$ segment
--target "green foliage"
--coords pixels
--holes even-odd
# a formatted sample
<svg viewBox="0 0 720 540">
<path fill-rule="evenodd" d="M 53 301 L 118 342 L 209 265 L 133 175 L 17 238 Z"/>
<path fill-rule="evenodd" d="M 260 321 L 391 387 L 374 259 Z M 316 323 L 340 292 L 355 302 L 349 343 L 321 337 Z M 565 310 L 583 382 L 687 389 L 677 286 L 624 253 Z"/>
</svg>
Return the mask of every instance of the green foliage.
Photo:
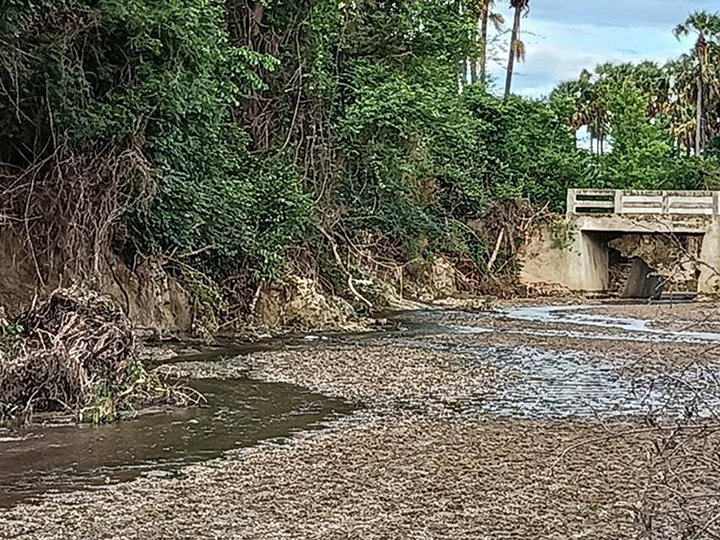
<svg viewBox="0 0 720 540">
<path fill-rule="evenodd" d="M 226 275 L 239 267 L 249 268 L 263 275 L 271 275 L 280 267 L 284 248 L 301 236 L 310 217 L 310 202 L 302 193 L 293 170 L 270 159 L 263 160 L 248 154 L 246 137 L 236 126 L 227 126 L 218 133 L 218 140 L 211 146 L 186 147 L 187 168 L 178 170 L 172 166 L 177 161 L 166 161 L 165 175 L 151 204 L 137 209 L 133 215 L 134 230 L 133 238 L 145 249 L 160 248 L 167 253 L 173 252 L 195 264 L 203 271 L 215 276 Z M 212 148 L 215 153 L 211 159 L 205 159 L 205 148 Z"/>
<path fill-rule="evenodd" d="M 468 89 L 463 98 L 470 113 L 481 121 L 482 129 L 481 139 L 485 145 L 485 150 L 491 161 L 485 174 L 487 185 L 491 187 L 493 198 L 506 199 L 518 197 L 527 197 L 539 205 L 549 204 L 554 210 L 560 210 L 564 204 L 566 189 L 579 183 L 588 170 L 588 163 L 584 156 L 576 151 L 574 137 L 563 116 L 563 110 L 553 104 L 513 97 L 505 103 L 486 93 L 482 87 L 476 86 Z"/>
<path fill-rule="evenodd" d="M 604 66 L 560 87 L 547 101 L 512 97 L 504 102 L 489 93 L 483 84 L 458 88 L 458 65 L 478 55 L 477 28 L 478 4 L 439 0 L 271 1 L 219 0 L 6 0 L 0 20 L 0 160 L 23 172 L 63 150 L 78 154 L 111 146 L 143 157 L 120 189 L 125 205 L 113 246 L 128 258 L 160 252 L 192 285 L 201 319 L 212 328 L 216 314 L 207 304 L 222 305 L 215 284 L 240 269 L 262 279 L 281 276 L 287 247 L 313 239 L 313 221 L 351 233 L 368 231 L 391 242 L 408 259 L 444 251 L 482 264 L 487 250 L 464 223 L 483 215 L 490 202 L 520 197 L 561 212 L 568 186 L 667 189 L 718 185 L 717 140 L 708 136 L 705 156 L 688 157 L 694 80 L 703 72 L 708 88 L 718 88 L 713 73 L 694 56 L 665 68 L 653 64 Z M 584 126 L 592 136 L 591 152 L 576 147 L 575 133 Z M 708 97 L 708 130 L 718 115 Z M 713 26 L 708 24 L 702 38 L 713 45 Z M 714 66 L 714 49 L 702 61 Z"/>
<path fill-rule="evenodd" d="M 720 79 L 717 75 L 720 68 L 720 15 L 701 11 L 691 14 L 687 20 L 675 29 L 676 36 L 695 35 L 696 41 L 691 51 L 664 65 L 647 62 L 636 64 L 602 64 L 592 73 L 584 69 L 577 81 L 570 81 L 559 86 L 551 97 L 552 102 L 570 107 L 564 118 L 573 129 L 585 128 L 590 138 L 590 152 L 594 154 L 595 174 L 587 175 L 590 184 L 599 187 L 638 189 L 703 189 L 718 183 L 715 147 L 720 128 L 718 112 L 720 108 Z"/>
<path fill-rule="evenodd" d="M 249 154 L 249 137 L 233 122 L 232 109 L 264 85 L 259 72 L 276 68 L 277 60 L 242 46 L 230 45 L 225 25 L 223 5 L 213 0 L 140 2 L 133 0 L 58 0 L 39 3 L 17 2 L 4 18 L 5 39 L 0 54 L 13 67 L 2 73 L 3 88 L 15 88 L 17 95 L 0 103 L 0 142 L 8 143 L 6 159 L 21 166 L 45 157 L 61 146 L 77 149 L 109 144 L 139 147 L 152 164 L 155 183 L 149 198 L 135 191 L 136 201 L 127 210 L 129 237 L 121 240 L 144 252 L 161 251 L 175 255 L 200 254 L 191 259 L 212 275 L 223 276 L 243 264 L 260 273 L 274 272 L 285 248 L 302 233 L 310 211 L 293 168 Z M 130 195 L 136 186 L 124 186 Z"/>
<path fill-rule="evenodd" d="M 697 175 L 680 174 L 688 171 L 689 160 L 675 151 L 667 127 L 661 121 L 648 122 L 647 111 L 650 105 L 650 97 L 640 90 L 632 79 L 625 79 L 618 82 L 607 83 L 602 95 L 602 106 L 611 119 L 608 132 L 613 144 L 612 152 L 600 157 L 603 167 L 602 182 L 609 187 L 625 189 L 697 189 L 703 186 Z"/>
<path fill-rule="evenodd" d="M 124 379 L 118 384 L 107 379 L 99 378 L 93 382 L 93 391 L 90 403 L 77 412 L 78 421 L 96 424 L 108 423 L 123 419 L 134 418 L 138 407 L 154 403 L 167 403 L 187 401 L 191 401 L 190 395 L 186 389 L 171 387 L 156 375 L 148 372 L 143 363 L 136 357 L 131 357 L 129 361 Z"/>
<path fill-rule="evenodd" d="M 482 165 L 483 155 L 478 145 L 477 123 L 464 112 L 447 66 L 440 63 L 402 72 L 374 63 L 360 63 L 356 66 L 353 87 L 357 89 L 354 100 L 337 124 L 341 149 L 351 163 L 342 194 L 357 227 L 369 227 L 411 238 L 421 235 L 437 236 L 444 217 L 469 217 L 481 211 L 484 194 L 481 178 L 476 173 Z"/>
<path fill-rule="evenodd" d="M 326 80 L 325 71 L 342 69 L 337 90 L 343 101 L 333 108 L 332 123 L 346 166 L 333 202 L 344 209 L 346 226 L 351 229 L 371 229 L 402 245 L 409 259 L 439 249 L 465 254 L 476 252 L 478 247 L 469 246 L 455 221 L 478 215 L 482 210 L 486 192 L 482 177 L 485 155 L 480 145 L 478 124 L 463 107 L 455 78 L 455 64 L 469 46 L 467 21 L 449 3 L 436 1 L 389 3 L 365 0 L 349 13 L 343 40 L 329 58 L 339 58 L 339 66 L 315 65 L 321 80 Z M 323 41 L 323 50 L 332 45 Z"/>
<path fill-rule="evenodd" d="M 1 317 L 2 313 L 0 313 L 0 362 L 12 359 L 22 352 L 25 344 L 25 336 L 24 338 L 25 329 L 21 324 L 9 324 L 5 325 L 6 321 Z M 0 411 L 0 419 L 4 416 Z"/>
</svg>

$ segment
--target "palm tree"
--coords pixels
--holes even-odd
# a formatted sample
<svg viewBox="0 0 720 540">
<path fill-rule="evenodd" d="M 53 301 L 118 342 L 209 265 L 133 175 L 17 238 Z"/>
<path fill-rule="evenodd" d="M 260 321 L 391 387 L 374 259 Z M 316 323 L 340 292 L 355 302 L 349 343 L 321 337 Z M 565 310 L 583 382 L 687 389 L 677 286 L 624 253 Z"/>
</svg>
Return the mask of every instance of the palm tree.
<svg viewBox="0 0 720 540">
<path fill-rule="evenodd" d="M 597 66 L 595 74 L 583 69 L 578 82 L 580 90 L 578 111 L 587 129 L 590 140 L 590 146 L 591 154 L 594 150 L 599 155 L 604 154 L 607 134 L 607 117 L 603 97 L 604 87 L 611 78 L 617 75 L 609 64 Z M 593 142 L 597 144 L 593 150 Z"/>
<path fill-rule="evenodd" d="M 693 33 L 697 35 L 695 46 L 693 52 L 697 68 L 695 100 L 695 155 L 701 155 L 706 141 L 706 107 L 708 103 L 708 91 L 707 84 L 710 79 L 715 77 L 713 69 L 710 65 L 711 56 L 715 57 L 717 45 L 713 43 L 713 39 L 720 36 L 720 17 L 704 11 L 696 11 L 689 16 L 686 21 L 675 28 L 674 33 L 678 39 Z"/>
<path fill-rule="evenodd" d="M 488 36 L 489 23 L 492 22 L 497 31 L 500 31 L 505 21 L 502 14 L 492 11 L 496 0 L 479 0 L 479 18 L 480 32 L 479 41 L 480 53 L 477 60 L 477 66 L 473 66 L 475 73 L 475 78 L 472 82 L 477 82 L 477 72 L 479 67 L 479 81 L 485 82 L 487 70 Z"/>
<path fill-rule="evenodd" d="M 514 10 L 514 20 L 511 40 L 506 78 L 505 93 L 505 101 L 510 97 L 515 62 L 516 60 L 523 61 L 525 58 L 525 45 L 520 39 L 520 25 L 522 16 L 528 13 L 530 0 L 510 0 L 510 8 Z"/>
<path fill-rule="evenodd" d="M 655 118 L 666 112 L 670 101 L 670 78 L 665 70 L 654 62 L 648 61 L 644 61 L 634 67 L 632 75 L 633 80 L 640 90 L 642 90 L 650 99 L 647 112 L 647 116 L 651 118 Z"/>
<path fill-rule="evenodd" d="M 567 98 L 571 100 L 573 108 L 572 113 L 568 120 L 568 124 L 576 134 L 580 128 L 586 127 L 590 140 L 590 153 L 604 154 L 608 120 L 602 98 L 603 84 L 610 78 L 618 75 L 611 64 L 606 64 L 597 67 L 595 74 L 587 70 L 583 70 L 577 80 L 562 83 L 554 93 L 554 98 Z"/>
<path fill-rule="evenodd" d="M 581 79 L 562 82 L 550 93 L 550 103 L 555 102 L 559 103 L 566 102 L 570 104 L 571 108 L 565 118 L 566 123 L 571 129 L 574 135 L 576 147 L 578 142 L 577 137 L 578 131 L 583 127 L 588 125 L 589 121 L 583 98 L 589 85 L 589 80 L 584 80 L 581 74 Z M 592 140 L 591 142 L 591 151 L 592 149 Z"/>
</svg>

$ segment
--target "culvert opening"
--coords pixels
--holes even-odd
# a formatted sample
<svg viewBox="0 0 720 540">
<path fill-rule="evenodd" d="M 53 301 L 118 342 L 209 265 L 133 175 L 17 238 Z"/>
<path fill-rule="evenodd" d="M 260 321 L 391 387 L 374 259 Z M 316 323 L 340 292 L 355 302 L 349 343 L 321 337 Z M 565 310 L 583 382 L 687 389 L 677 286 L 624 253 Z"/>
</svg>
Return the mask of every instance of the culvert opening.
<svg viewBox="0 0 720 540">
<path fill-rule="evenodd" d="M 609 255 L 608 260 L 608 292 L 614 295 L 620 295 L 627 281 L 632 264 L 630 260 L 622 255 L 620 251 L 608 246 Z"/>
<path fill-rule="evenodd" d="M 700 273 L 700 254 L 703 238 L 703 234 L 678 234 L 672 235 L 650 234 L 625 234 L 619 233 L 608 239 L 608 278 L 610 293 L 623 298 L 659 298 L 662 294 L 685 295 L 695 295 L 698 290 L 698 280 Z"/>
</svg>

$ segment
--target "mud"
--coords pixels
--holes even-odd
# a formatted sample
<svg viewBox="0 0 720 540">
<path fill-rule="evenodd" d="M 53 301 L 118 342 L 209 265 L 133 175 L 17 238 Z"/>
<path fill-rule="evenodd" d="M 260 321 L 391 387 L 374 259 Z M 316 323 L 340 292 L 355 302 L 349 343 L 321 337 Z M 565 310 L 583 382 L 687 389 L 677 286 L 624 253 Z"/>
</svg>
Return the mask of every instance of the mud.
<svg viewBox="0 0 720 540">
<path fill-rule="evenodd" d="M 335 341 L 314 335 L 312 346 L 263 351 L 210 362 L 202 358 L 178 360 L 162 368 L 175 376 L 224 380 L 226 385 L 246 376 L 266 384 L 290 384 L 362 407 L 320 429 L 224 452 L 222 457 L 183 467 L 172 477 L 143 474 L 134 480 L 97 490 L 47 493 L 32 504 L 22 503 L 0 512 L 0 537 L 17 538 L 371 538 L 640 539 L 651 538 L 714 538 L 720 533 L 715 516 L 720 495 L 720 474 L 711 455 L 718 444 L 717 398 L 720 340 L 709 330 L 720 322 L 713 305 L 691 305 L 649 316 L 649 307 L 578 305 L 567 311 L 524 306 L 478 312 L 439 310 L 400 313 L 395 319 L 405 330 Z M 667 453 L 691 457 L 679 467 L 661 459 Z M 684 469 L 697 471 L 674 485 L 675 477 Z M 698 434 L 677 444 L 677 433 Z M 702 321 L 704 328 L 686 328 L 686 322 Z"/>
</svg>

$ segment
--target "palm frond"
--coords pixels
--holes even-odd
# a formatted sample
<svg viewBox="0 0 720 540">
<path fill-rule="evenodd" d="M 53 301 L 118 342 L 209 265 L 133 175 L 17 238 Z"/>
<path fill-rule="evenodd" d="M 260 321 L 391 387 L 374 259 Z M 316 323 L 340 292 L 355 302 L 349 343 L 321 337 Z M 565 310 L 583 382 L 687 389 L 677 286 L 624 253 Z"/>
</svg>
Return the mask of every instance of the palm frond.
<svg viewBox="0 0 720 540">
<path fill-rule="evenodd" d="M 498 32 L 502 31 L 505 20 L 502 14 L 493 12 L 489 14 L 488 18 L 492 23 L 495 28 Z"/>
<path fill-rule="evenodd" d="M 513 53 L 516 59 L 522 62 L 524 62 L 526 58 L 526 47 L 523 41 L 518 38 L 513 44 Z"/>
</svg>

